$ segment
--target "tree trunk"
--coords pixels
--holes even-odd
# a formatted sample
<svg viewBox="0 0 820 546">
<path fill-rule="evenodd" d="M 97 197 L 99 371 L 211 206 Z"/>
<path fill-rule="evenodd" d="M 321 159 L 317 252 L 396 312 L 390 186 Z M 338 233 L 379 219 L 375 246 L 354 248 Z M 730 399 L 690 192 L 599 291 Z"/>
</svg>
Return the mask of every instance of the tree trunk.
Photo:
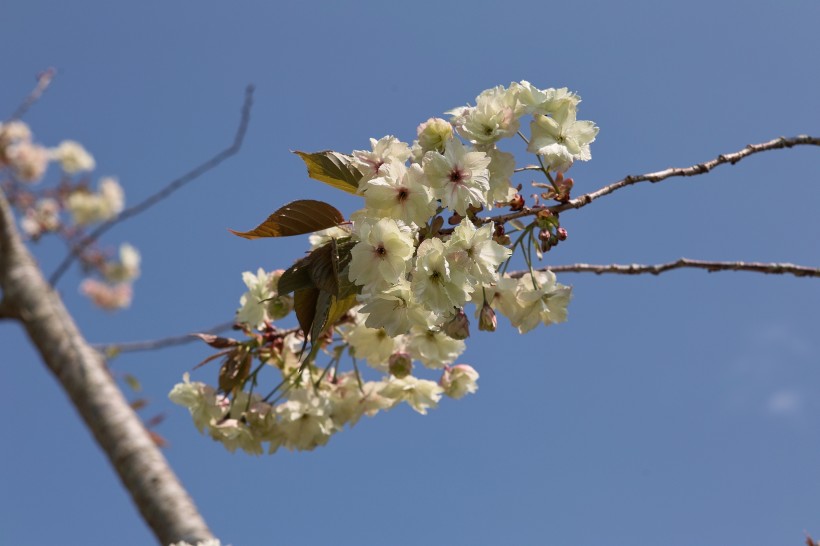
<svg viewBox="0 0 820 546">
<path fill-rule="evenodd" d="M 114 382 L 101 355 L 91 348 L 78 329 L 59 296 L 46 281 L 30 253 L 23 243 L 16 228 L 14 216 L 4 194 L 0 190 L 0 285 L 2 296 L 0 318 L 13 318 L 19 320 L 45 363 L 58 380 L 112 464 L 146 522 L 161 544 L 165 545 L 182 540 L 193 543 L 213 537 L 193 502 L 152 440 L 143 424 Z"/>
</svg>

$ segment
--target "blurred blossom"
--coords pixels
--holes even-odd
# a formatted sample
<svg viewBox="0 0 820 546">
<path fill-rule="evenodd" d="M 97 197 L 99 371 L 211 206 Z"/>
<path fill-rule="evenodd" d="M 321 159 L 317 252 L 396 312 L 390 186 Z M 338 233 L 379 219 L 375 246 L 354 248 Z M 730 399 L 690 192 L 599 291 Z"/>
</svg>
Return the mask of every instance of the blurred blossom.
<svg viewBox="0 0 820 546">
<path fill-rule="evenodd" d="M 63 171 L 69 174 L 74 174 L 83 171 L 92 171 L 95 167 L 95 160 L 85 149 L 81 144 L 71 140 L 65 140 L 59 144 L 57 148 L 50 150 L 51 158 L 59 162 Z"/>
<path fill-rule="evenodd" d="M 125 308 L 130 305 L 132 298 L 132 288 L 130 284 L 122 284 L 110 285 L 94 279 L 85 279 L 80 286 L 80 291 L 85 295 L 91 299 L 94 304 L 103 309 L 108 310 L 116 310 Z"/>
</svg>

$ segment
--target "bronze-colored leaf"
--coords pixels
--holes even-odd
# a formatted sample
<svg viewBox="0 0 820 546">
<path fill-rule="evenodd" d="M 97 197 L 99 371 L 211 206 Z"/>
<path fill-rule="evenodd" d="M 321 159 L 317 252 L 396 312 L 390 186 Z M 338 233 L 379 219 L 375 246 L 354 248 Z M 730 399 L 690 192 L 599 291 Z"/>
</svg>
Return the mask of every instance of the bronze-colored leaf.
<svg viewBox="0 0 820 546">
<path fill-rule="evenodd" d="M 348 287 L 349 282 L 347 268 L 351 258 L 351 251 L 356 243 L 349 237 L 336 239 L 314 250 L 307 256 L 299 260 L 292 266 L 284 272 L 278 283 L 278 292 L 283 295 L 310 287 L 316 287 L 335 295 L 339 295 L 341 286 Z"/>
<path fill-rule="evenodd" d="M 230 356 L 226 359 L 220 369 L 218 379 L 219 389 L 227 394 L 235 389 L 240 388 L 250 373 L 251 361 L 252 359 L 250 354 L 237 355 Z"/>
<path fill-rule="evenodd" d="M 283 206 L 272 214 L 261 224 L 252 230 L 245 232 L 229 231 L 238 236 L 248 239 L 255 239 L 265 237 L 281 237 L 305 234 L 337 226 L 345 221 L 343 215 L 333 206 L 321 201 L 313 200 L 298 200 Z"/>
<path fill-rule="evenodd" d="M 362 172 L 352 163 L 352 157 L 330 150 L 311 153 L 297 151 L 293 152 L 300 156 L 307 166 L 309 177 L 350 193 L 357 193 L 359 182 L 363 177 Z"/>
<path fill-rule="evenodd" d="M 285 295 L 303 289 L 312 287 L 313 285 L 308 269 L 303 262 L 307 258 L 303 258 L 285 271 L 280 278 L 277 285 L 277 292 L 281 295 Z"/>
<path fill-rule="evenodd" d="M 234 339 L 221 337 L 213 334 L 201 333 L 196 333 L 191 335 L 199 338 L 213 348 L 221 349 L 233 346 L 238 345 L 238 341 Z"/>
<path fill-rule="evenodd" d="M 299 325 L 307 337 L 311 331 L 316 313 L 316 303 L 320 292 L 316 287 L 311 287 L 298 290 L 294 292 L 294 309 Z"/>
<path fill-rule="evenodd" d="M 155 427 L 159 425 L 166 419 L 166 415 L 164 413 L 160 413 L 156 415 L 145 421 L 145 425 L 147 428 L 151 428 Z"/>
<path fill-rule="evenodd" d="M 211 355 L 196 365 L 193 369 L 195 370 L 214 360 L 226 355 L 228 355 L 234 350 L 227 349 Z"/>
<path fill-rule="evenodd" d="M 147 430 L 148 434 L 152 441 L 157 447 L 162 448 L 168 445 L 168 441 L 164 437 L 152 430 Z"/>
</svg>

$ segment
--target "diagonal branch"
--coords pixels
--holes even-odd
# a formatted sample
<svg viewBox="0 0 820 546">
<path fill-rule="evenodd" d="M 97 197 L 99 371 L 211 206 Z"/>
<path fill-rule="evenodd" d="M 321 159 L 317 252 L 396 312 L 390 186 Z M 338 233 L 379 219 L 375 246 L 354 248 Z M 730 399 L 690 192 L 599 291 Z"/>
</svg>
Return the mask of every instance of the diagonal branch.
<svg viewBox="0 0 820 546">
<path fill-rule="evenodd" d="M 640 175 L 628 176 L 618 181 L 593 192 L 582 195 L 567 202 L 551 206 L 537 206 L 506 214 L 499 215 L 482 219 L 485 223 L 491 221 L 498 223 L 504 223 L 513 219 L 534 215 L 540 210 L 548 209 L 555 214 L 570 209 L 577 209 L 587 205 L 597 199 L 623 188 L 641 182 L 647 182 L 656 183 L 671 177 L 683 177 L 694 176 L 707 173 L 716 167 L 723 164 L 734 164 L 751 155 L 766 151 L 787 148 L 802 145 L 820 146 L 820 138 L 807 135 L 800 135 L 792 138 L 781 137 L 764 143 L 747 145 L 744 149 L 728 154 L 722 154 L 715 158 L 689 167 L 679 168 L 670 168 L 660 171 Z M 521 170 L 537 169 L 533 167 L 525 167 Z"/>
<path fill-rule="evenodd" d="M 101 236 L 116 225 L 147 210 L 187 184 L 213 169 L 232 156 L 240 151 L 248 127 L 253 100 L 254 87 L 250 84 L 246 89 L 238 127 L 231 145 L 208 160 L 167 184 L 164 188 L 141 202 L 124 210 L 116 217 L 101 224 L 81 240 L 75 244 L 69 253 L 58 266 L 49 279 L 50 283 L 53 287 L 81 253 Z"/>
<path fill-rule="evenodd" d="M 4 298 L 0 298 L 0 320 L 7 319 L 11 319 L 18 318 L 18 314 L 10 303 Z"/>
<path fill-rule="evenodd" d="M 186 334 L 184 335 L 174 336 L 152 340 L 132 342 L 113 343 L 101 344 L 94 344 L 93 347 L 104 354 L 116 354 L 128 352 L 134 352 L 156 350 L 168 347 L 186 344 L 202 340 L 194 334 Z M 220 333 L 231 328 L 235 325 L 235 321 L 230 321 L 215 326 L 204 331 L 203 333 L 210 334 L 215 334 Z"/>
<path fill-rule="evenodd" d="M 787 263 L 778 263 L 710 261 L 695 260 L 681 257 L 677 261 L 653 265 L 635 264 L 619 264 L 597 265 L 583 263 L 542 267 L 537 270 L 542 271 L 549 270 L 556 273 L 560 272 L 631 275 L 648 274 L 656 275 L 676 269 L 701 269 L 709 272 L 730 271 L 743 271 L 767 274 L 792 275 L 798 277 L 805 277 L 820 278 L 820 268 L 815 268 Z M 509 274 L 514 278 L 519 278 L 528 272 L 526 271 L 519 271 Z"/>
</svg>

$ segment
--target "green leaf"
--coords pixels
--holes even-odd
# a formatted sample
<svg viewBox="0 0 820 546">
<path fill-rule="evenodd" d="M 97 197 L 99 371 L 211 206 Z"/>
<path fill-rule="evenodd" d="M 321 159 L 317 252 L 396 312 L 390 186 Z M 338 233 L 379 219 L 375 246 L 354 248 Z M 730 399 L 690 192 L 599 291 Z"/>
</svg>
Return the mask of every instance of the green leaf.
<svg viewBox="0 0 820 546">
<path fill-rule="evenodd" d="M 297 151 L 293 152 L 300 156 L 307 166 L 309 177 L 350 193 L 357 193 L 359 182 L 363 177 L 363 173 L 352 163 L 352 157 L 330 150 L 311 153 Z"/>
<path fill-rule="evenodd" d="M 321 347 L 321 343 L 318 343 L 325 331 L 338 321 L 341 317 L 357 304 L 357 299 L 355 295 L 351 295 L 346 298 L 340 299 L 326 292 L 320 292 L 316 302 L 314 321 L 310 331 L 310 339 L 311 347 L 308 355 L 304 361 L 308 363 L 312 362 L 317 354 Z"/>
<path fill-rule="evenodd" d="M 315 354 L 313 348 L 317 346 L 317 341 L 325 329 L 325 325 L 334 299 L 332 295 L 324 291 L 320 291 L 316 304 L 314 319 L 310 329 L 311 355 Z"/>
<path fill-rule="evenodd" d="M 261 224 L 252 230 L 245 232 L 229 231 L 238 236 L 251 240 L 264 237 L 279 237 L 305 234 L 337 226 L 345 221 L 343 215 L 334 207 L 324 202 L 315 200 L 298 200 L 283 206 L 272 214 Z"/>
</svg>

